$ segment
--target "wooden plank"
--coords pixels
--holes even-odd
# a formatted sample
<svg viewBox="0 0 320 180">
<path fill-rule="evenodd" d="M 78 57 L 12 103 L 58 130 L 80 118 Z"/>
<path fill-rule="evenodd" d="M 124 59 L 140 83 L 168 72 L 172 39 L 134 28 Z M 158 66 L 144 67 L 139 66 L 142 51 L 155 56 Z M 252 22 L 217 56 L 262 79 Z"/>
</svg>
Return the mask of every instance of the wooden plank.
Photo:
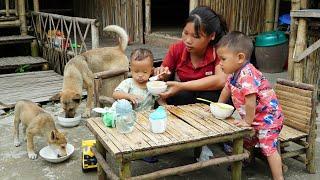
<svg viewBox="0 0 320 180">
<path fill-rule="evenodd" d="M 320 47 L 320 39 L 306 49 L 299 55 L 294 57 L 294 61 L 296 62 L 300 62 L 303 59 L 309 55 L 313 52 Z"/>
<path fill-rule="evenodd" d="M 26 35 L 13 35 L 9 36 L 0 36 L 0 45 L 5 44 L 19 43 L 26 42 L 32 42 L 35 38 L 34 36 Z"/>
<path fill-rule="evenodd" d="M 276 92 L 278 91 L 282 91 L 289 92 L 302 96 L 312 98 L 312 91 L 298 88 L 285 85 L 280 84 L 276 83 L 278 84 L 275 84 L 274 88 Z"/>
<path fill-rule="evenodd" d="M 103 141 L 104 146 L 108 151 L 109 152 L 113 154 L 119 154 L 117 153 L 121 152 L 119 148 L 109 139 L 107 135 L 105 135 L 103 130 L 100 128 L 96 122 L 96 121 L 100 121 L 99 120 L 98 118 L 90 118 L 88 119 L 86 124 L 89 128 L 95 135 L 100 137 Z"/>
<path fill-rule="evenodd" d="M 307 18 L 305 17 L 312 18 L 320 18 L 320 9 L 304 9 L 302 10 L 294 10 L 290 12 L 290 16 L 293 17 L 298 17 Z"/>
<path fill-rule="evenodd" d="M 17 68 L 18 66 L 25 65 L 41 65 L 45 63 L 49 63 L 46 60 L 40 57 L 23 56 L 20 56 L 16 57 L 10 57 L 0 58 L 0 69 L 4 69 Z"/>
<path fill-rule="evenodd" d="M 182 111 L 184 110 L 178 107 L 171 107 L 167 109 L 173 114 L 189 124 L 200 131 L 206 134 L 207 136 L 219 134 L 219 133 L 209 128 L 201 123 L 197 121 L 193 118 L 190 116 L 185 114 L 185 111 Z"/>
<path fill-rule="evenodd" d="M 279 140 L 283 142 L 289 141 L 295 139 L 306 137 L 307 135 L 306 133 L 302 132 L 288 126 L 284 125 L 281 131 L 279 136 Z"/>
<path fill-rule="evenodd" d="M 55 94 L 61 91 L 63 79 L 64 77 L 52 71 L 41 71 L 39 72 L 34 72 L 10 74 L 6 74 L 0 75 L 0 84 L 2 84 L 2 88 L 0 92 L 1 102 L 8 105 L 12 107 L 19 100 L 24 99 L 28 99 L 34 102 L 42 102 L 47 101 Z"/>
<path fill-rule="evenodd" d="M 122 134 L 117 134 L 116 129 L 114 128 L 104 127 L 106 126 L 102 123 L 101 118 L 97 118 L 96 117 L 95 122 L 98 126 L 103 132 L 104 133 L 99 136 L 107 135 L 106 136 L 113 142 L 111 143 L 115 145 L 119 148 L 120 152 L 118 153 L 124 153 L 133 151 L 129 144 L 127 138 Z M 108 146 L 110 145 L 108 144 L 107 144 Z"/>
</svg>

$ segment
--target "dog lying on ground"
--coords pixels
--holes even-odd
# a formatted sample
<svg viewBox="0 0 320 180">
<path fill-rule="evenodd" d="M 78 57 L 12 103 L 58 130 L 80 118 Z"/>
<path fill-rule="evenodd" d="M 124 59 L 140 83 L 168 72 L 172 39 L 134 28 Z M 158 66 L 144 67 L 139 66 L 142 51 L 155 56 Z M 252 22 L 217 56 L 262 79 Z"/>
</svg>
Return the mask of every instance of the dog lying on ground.
<svg viewBox="0 0 320 180">
<path fill-rule="evenodd" d="M 75 116 L 78 107 L 81 101 L 82 91 L 83 88 L 87 89 L 87 102 L 85 112 L 81 115 L 84 117 L 90 117 L 91 110 L 93 106 L 93 89 L 94 73 L 108 70 L 129 67 L 129 62 L 127 57 L 124 53 L 128 43 L 128 36 L 124 29 L 115 25 L 111 25 L 104 28 L 104 31 L 108 31 L 117 33 L 120 39 L 119 46 L 115 47 L 108 47 L 92 49 L 74 57 L 66 65 L 64 71 L 64 76 L 62 92 L 59 93 L 51 98 L 51 100 L 56 100 L 60 99 L 61 104 L 67 118 L 71 118 Z M 125 77 L 117 77 L 115 78 L 108 79 L 109 82 L 103 81 L 102 90 L 102 95 L 111 96 L 113 90 Z"/>
<path fill-rule="evenodd" d="M 34 151 L 34 145 L 33 140 L 34 136 L 41 136 L 46 137 L 48 143 L 52 148 L 57 150 L 59 156 L 66 156 L 67 154 L 66 149 L 67 141 L 64 134 L 58 131 L 55 126 L 55 123 L 51 115 L 31 101 L 24 100 L 19 102 L 15 105 L 14 128 L 14 144 L 16 147 L 20 146 L 19 135 L 19 124 L 22 123 L 23 125 L 23 133 L 24 137 L 27 142 L 27 151 L 29 159 L 36 159 L 37 155 Z"/>
</svg>

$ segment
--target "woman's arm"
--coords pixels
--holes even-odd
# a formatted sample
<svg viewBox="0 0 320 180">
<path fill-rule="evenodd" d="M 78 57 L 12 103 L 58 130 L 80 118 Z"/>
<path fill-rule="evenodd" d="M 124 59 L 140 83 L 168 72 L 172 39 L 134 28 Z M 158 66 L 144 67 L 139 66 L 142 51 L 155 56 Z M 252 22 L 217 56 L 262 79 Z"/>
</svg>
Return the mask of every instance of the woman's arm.
<svg viewBox="0 0 320 180">
<path fill-rule="evenodd" d="M 196 80 L 185 82 L 183 82 L 181 86 L 181 90 L 196 91 L 218 90 L 222 89 L 225 85 L 227 79 L 227 75 L 223 72 L 220 65 L 217 65 L 215 68 L 215 75 L 210 76 L 206 77 Z"/>
<path fill-rule="evenodd" d="M 220 65 L 217 65 L 215 69 L 216 74 L 211 76 L 206 77 L 196 80 L 185 82 L 168 81 L 167 84 L 170 88 L 165 92 L 160 94 L 161 97 L 165 99 L 172 96 L 181 91 L 201 91 L 218 90 L 223 88 L 226 82 L 227 76 L 222 70 Z"/>
</svg>

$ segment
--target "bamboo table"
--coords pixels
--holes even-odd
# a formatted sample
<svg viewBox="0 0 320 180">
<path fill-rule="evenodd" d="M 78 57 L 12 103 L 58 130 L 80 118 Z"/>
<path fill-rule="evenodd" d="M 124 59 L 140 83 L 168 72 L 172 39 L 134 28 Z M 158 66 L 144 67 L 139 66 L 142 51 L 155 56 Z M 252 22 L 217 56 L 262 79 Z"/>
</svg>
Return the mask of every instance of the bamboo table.
<svg viewBox="0 0 320 180">
<path fill-rule="evenodd" d="M 193 104 L 181 106 L 166 106 L 168 114 L 167 128 L 164 134 L 155 134 L 150 131 L 148 117 L 150 112 L 141 112 L 137 113 L 137 120 L 133 132 L 126 134 L 118 133 L 115 128 L 109 128 L 104 125 L 100 117 L 96 118 L 91 118 L 87 120 L 87 125 L 91 131 L 95 136 L 97 140 L 96 148 L 93 149 L 99 163 L 98 170 L 99 179 L 104 179 L 107 177 L 110 179 L 153 179 L 176 174 L 197 170 L 211 165 L 215 165 L 223 163 L 232 162 L 232 170 L 231 175 L 232 179 L 241 179 L 241 171 L 242 165 L 241 160 L 248 158 L 249 154 L 243 151 L 243 137 L 252 135 L 252 128 L 240 128 L 225 120 L 219 120 L 214 118 L 210 111 L 208 106 L 204 104 Z M 185 149 L 200 147 L 205 145 L 228 141 L 233 141 L 233 153 L 232 155 L 186 165 L 157 171 L 152 173 L 131 177 L 131 161 L 147 157 L 178 151 Z M 105 159 L 106 152 L 117 160 L 119 164 L 119 177 L 112 171 Z"/>
</svg>

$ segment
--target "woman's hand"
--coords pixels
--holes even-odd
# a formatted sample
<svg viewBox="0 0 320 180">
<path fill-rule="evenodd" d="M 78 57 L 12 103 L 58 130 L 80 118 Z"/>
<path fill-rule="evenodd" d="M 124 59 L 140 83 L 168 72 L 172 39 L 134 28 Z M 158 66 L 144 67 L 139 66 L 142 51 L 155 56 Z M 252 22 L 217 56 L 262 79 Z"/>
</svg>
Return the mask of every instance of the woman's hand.
<svg viewBox="0 0 320 180">
<path fill-rule="evenodd" d="M 168 67 L 165 67 L 161 66 L 159 67 L 154 69 L 154 75 L 155 75 L 162 74 L 160 75 L 159 76 L 159 80 L 165 80 L 171 73 Z"/>
<path fill-rule="evenodd" d="M 182 83 L 181 82 L 173 81 L 169 81 L 167 82 L 168 88 L 168 90 L 160 94 L 160 97 L 164 99 L 168 99 L 167 98 L 172 96 L 174 95 L 183 89 L 182 87 Z"/>
</svg>

